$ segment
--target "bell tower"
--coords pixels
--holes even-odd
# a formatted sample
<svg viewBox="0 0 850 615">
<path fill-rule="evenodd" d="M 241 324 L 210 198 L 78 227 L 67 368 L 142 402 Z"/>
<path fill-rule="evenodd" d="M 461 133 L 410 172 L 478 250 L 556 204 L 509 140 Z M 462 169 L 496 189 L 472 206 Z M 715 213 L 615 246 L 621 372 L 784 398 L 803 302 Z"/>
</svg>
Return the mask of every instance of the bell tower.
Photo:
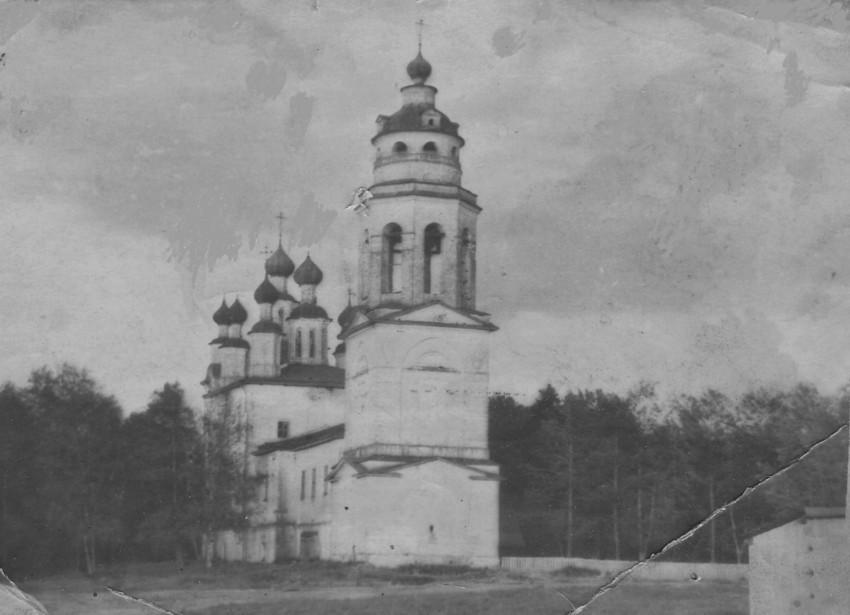
<svg viewBox="0 0 850 615">
<path fill-rule="evenodd" d="M 475 310 L 475 253 L 476 221 L 479 211 L 476 195 L 461 186 L 460 151 L 465 142 L 458 132 L 458 125 L 435 107 L 437 89 L 426 83 L 432 71 L 431 64 L 420 53 L 406 67 L 412 83 L 402 88 L 402 108 L 391 115 L 377 117 L 377 135 L 371 140 L 375 149 L 373 194 L 368 216 L 361 216 L 359 303 L 370 308 L 381 306 L 406 307 L 437 300 L 451 307 Z"/>
<path fill-rule="evenodd" d="M 395 114 L 378 116 L 371 198 L 360 226 L 358 301 L 340 316 L 345 364 L 346 414 L 343 457 L 328 478 L 334 483 L 332 556 L 341 559 L 356 556 L 385 566 L 416 562 L 492 565 L 498 562 L 498 466 L 489 458 L 488 425 L 489 334 L 496 329 L 485 314 L 475 310 L 475 249 L 477 216 L 481 210 L 473 193 L 461 187 L 460 151 L 464 144 L 456 124 L 435 107 L 436 88 L 427 83 L 432 68 L 420 52 L 406 67 L 412 83 L 402 88 L 402 106 Z"/>
</svg>

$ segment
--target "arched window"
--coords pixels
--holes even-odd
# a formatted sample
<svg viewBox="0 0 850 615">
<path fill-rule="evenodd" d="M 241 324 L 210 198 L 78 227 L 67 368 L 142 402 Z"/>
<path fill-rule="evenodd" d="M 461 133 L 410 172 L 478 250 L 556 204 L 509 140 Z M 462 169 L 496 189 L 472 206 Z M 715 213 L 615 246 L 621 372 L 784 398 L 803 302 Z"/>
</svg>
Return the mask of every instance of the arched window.
<svg viewBox="0 0 850 615">
<path fill-rule="evenodd" d="M 455 146 L 451 148 L 451 153 L 452 157 L 456 157 L 458 151 L 456 146 Z"/>
<path fill-rule="evenodd" d="M 402 288 L 402 264 L 403 260 L 402 245 L 402 231 L 400 226 L 394 223 L 390 223 L 384 228 L 383 235 L 383 246 L 382 263 L 383 267 L 382 284 L 382 292 L 387 293 L 401 292 Z"/>
<path fill-rule="evenodd" d="M 460 299 L 462 304 L 469 307 L 473 303 L 474 289 L 475 259 L 475 251 L 474 240 L 470 231 L 464 228 L 461 235 L 460 258 L 460 273 L 461 295 Z"/>
<path fill-rule="evenodd" d="M 309 355 L 310 359 L 315 358 L 316 349 L 316 345 L 315 330 L 309 330 Z"/>
<path fill-rule="evenodd" d="M 295 358 L 300 360 L 302 353 L 302 332 L 299 328 L 296 333 L 295 348 Z"/>
<path fill-rule="evenodd" d="M 428 293 L 439 292 L 439 284 L 441 265 L 442 243 L 442 239 L 444 235 L 440 226 L 435 223 L 431 223 L 425 228 L 424 237 L 424 268 L 423 293 Z"/>
<path fill-rule="evenodd" d="M 396 142 L 393 147 L 393 152 L 396 153 L 402 153 L 407 151 L 407 147 L 405 143 L 401 142 Z"/>
<path fill-rule="evenodd" d="M 432 153 L 436 153 L 437 152 L 437 148 L 435 143 L 433 142 L 427 142 L 422 148 L 424 152 Z"/>
<path fill-rule="evenodd" d="M 281 339 L 280 352 L 280 362 L 282 365 L 288 363 L 288 342 L 286 338 Z"/>
</svg>

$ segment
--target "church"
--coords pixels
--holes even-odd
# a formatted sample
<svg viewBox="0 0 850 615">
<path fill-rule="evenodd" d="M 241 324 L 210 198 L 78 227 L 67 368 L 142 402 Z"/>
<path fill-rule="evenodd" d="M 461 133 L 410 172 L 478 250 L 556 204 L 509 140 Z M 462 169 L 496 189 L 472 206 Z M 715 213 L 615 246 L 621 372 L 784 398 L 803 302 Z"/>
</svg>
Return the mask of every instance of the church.
<svg viewBox="0 0 850 615">
<path fill-rule="evenodd" d="M 223 302 L 213 316 L 219 333 L 211 343 L 211 360 L 204 382 L 206 412 L 231 412 L 245 427 L 239 447 L 258 486 L 247 529 L 218 533 L 214 550 L 220 559 L 269 563 L 294 558 L 361 561 L 389 567 L 413 563 L 488 566 L 498 565 L 499 507 L 499 468 L 488 456 L 488 382 L 489 334 L 496 330 L 486 313 L 476 310 L 476 222 L 481 210 L 476 195 L 461 186 L 460 151 L 464 144 L 457 125 L 435 107 L 436 88 L 427 83 L 432 69 L 420 51 L 406 67 L 411 83 L 401 88 L 402 108 L 390 115 L 379 115 L 374 138 L 374 175 L 367 201 L 348 214 L 359 220 L 358 288 L 355 300 L 337 317 L 341 332 L 331 360 L 328 330 L 331 319 L 320 304 L 322 270 L 308 253 L 298 267 L 280 245 L 265 263 L 265 276 L 252 296 L 259 308 L 259 320 L 251 324 L 241 301 Z"/>
</svg>

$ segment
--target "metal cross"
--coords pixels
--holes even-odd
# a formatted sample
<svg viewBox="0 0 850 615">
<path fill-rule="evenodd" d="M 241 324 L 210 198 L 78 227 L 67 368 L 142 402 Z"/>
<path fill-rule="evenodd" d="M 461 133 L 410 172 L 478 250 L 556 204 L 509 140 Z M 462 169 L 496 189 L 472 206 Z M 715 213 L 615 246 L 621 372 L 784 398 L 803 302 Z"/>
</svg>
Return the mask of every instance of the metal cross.
<svg viewBox="0 0 850 615">
<path fill-rule="evenodd" d="M 282 212 L 280 212 L 274 217 L 278 220 L 279 234 L 279 243 L 282 243 L 282 228 L 285 217 Z"/>
<path fill-rule="evenodd" d="M 418 38 L 418 49 L 421 54 L 422 40 L 422 32 L 424 25 L 424 21 L 425 20 L 421 19 L 416 22 L 419 27 Z"/>
</svg>

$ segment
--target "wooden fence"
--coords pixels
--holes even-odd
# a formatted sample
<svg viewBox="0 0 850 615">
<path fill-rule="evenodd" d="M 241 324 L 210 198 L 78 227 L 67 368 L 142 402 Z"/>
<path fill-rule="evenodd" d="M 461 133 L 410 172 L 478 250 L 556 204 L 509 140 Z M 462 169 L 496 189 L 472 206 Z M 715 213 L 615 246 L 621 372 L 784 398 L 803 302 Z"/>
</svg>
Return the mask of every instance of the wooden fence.
<svg viewBox="0 0 850 615">
<path fill-rule="evenodd" d="M 690 580 L 723 581 L 739 581 L 748 579 L 747 564 L 692 563 L 680 562 L 662 562 L 652 561 L 637 567 L 631 573 L 630 578 L 657 581 L 686 581 Z M 501 557 L 501 568 L 508 570 L 535 571 L 554 571 L 575 568 L 578 574 L 582 570 L 596 572 L 597 576 L 612 578 L 635 563 L 625 561 L 585 559 L 581 558 L 537 557 Z"/>
</svg>

